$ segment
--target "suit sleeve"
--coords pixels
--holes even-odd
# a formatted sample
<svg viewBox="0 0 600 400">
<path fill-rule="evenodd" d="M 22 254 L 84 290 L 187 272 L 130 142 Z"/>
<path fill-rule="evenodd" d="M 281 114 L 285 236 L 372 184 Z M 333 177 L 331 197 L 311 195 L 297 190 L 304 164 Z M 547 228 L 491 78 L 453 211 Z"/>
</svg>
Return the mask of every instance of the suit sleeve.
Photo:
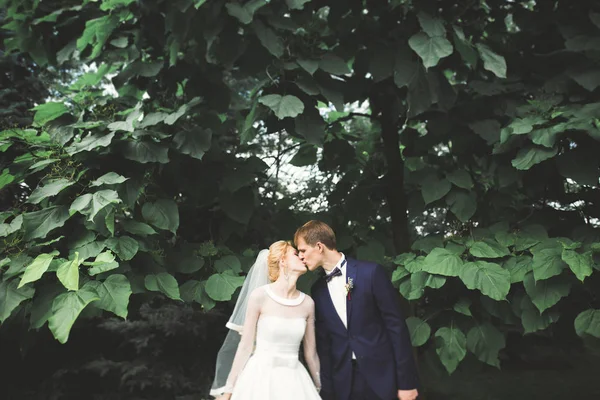
<svg viewBox="0 0 600 400">
<path fill-rule="evenodd" d="M 390 280 L 382 266 L 376 265 L 373 275 L 372 286 L 372 292 L 392 344 L 396 366 L 396 381 L 398 390 L 408 390 L 417 388 L 418 384 L 418 377 L 414 361 L 411 341 L 404 317 L 401 312 L 398 301 L 398 293 L 392 285 Z"/>
<path fill-rule="evenodd" d="M 326 399 L 334 394 L 333 385 L 333 373 L 331 355 L 331 340 L 328 334 L 323 317 L 318 307 L 315 308 L 315 327 L 317 351 L 320 362 L 321 394 L 322 398 Z M 312 291 L 313 298 L 314 298 L 315 292 L 314 287 Z"/>
</svg>

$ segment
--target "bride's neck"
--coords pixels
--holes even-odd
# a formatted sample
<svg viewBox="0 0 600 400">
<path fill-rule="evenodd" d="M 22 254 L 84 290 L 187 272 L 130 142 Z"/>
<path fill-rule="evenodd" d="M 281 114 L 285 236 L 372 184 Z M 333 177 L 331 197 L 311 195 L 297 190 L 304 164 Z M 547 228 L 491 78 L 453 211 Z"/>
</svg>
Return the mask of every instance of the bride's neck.
<svg viewBox="0 0 600 400">
<path fill-rule="evenodd" d="M 284 278 L 286 277 L 281 276 L 274 282 L 273 287 L 275 291 L 280 297 L 287 298 L 292 298 L 296 296 L 296 284 L 299 277 L 290 275 L 288 280 Z"/>
</svg>

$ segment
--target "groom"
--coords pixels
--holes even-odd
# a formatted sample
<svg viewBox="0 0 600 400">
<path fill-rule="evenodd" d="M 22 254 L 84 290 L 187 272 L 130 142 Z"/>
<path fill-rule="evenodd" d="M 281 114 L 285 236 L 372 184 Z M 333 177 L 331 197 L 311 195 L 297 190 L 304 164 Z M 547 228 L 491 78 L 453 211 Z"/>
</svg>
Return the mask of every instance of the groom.
<svg viewBox="0 0 600 400">
<path fill-rule="evenodd" d="M 315 303 L 317 347 L 321 365 L 321 378 L 322 384 L 321 397 L 325 400 L 414 400 L 417 396 L 418 378 L 412 355 L 412 348 L 408 331 L 398 303 L 398 293 L 393 287 L 383 267 L 374 263 L 354 260 L 337 251 L 335 235 L 331 227 L 320 221 L 310 221 L 296 231 L 294 241 L 301 258 L 309 270 L 313 271 L 321 266 L 327 274 L 313 285 L 312 296 Z"/>
</svg>

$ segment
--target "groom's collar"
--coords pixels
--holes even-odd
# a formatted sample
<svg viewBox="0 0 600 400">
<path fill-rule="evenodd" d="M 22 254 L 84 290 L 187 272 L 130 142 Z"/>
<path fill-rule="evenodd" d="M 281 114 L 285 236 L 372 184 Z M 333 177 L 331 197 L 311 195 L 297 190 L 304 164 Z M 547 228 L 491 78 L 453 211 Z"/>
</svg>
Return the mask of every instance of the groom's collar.
<svg viewBox="0 0 600 400">
<path fill-rule="evenodd" d="M 336 267 L 342 269 L 345 264 L 344 262 L 346 259 L 344 253 L 340 253 L 341 255 L 341 257 L 334 267 L 330 270 L 326 270 L 324 267 L 322 268 L 325 273 L 326 274 L 327 274 L 334 270 Z"/>
</svg>

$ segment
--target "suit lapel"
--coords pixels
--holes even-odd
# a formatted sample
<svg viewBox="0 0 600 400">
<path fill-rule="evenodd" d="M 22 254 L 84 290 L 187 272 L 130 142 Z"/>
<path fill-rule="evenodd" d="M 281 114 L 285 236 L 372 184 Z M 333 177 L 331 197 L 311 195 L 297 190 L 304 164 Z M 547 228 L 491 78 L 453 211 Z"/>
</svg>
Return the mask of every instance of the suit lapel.
<svg viewBox="0 0 600 400">
<path fill-rule="evenodd" d="M 357 265 L 357 261 L 353 259 L 347 259 L 346 284 L 349 284 L 349 282 L 353 282 L 353 285 L 356 286 Z M 352 312 L 352 306 L 355 301 L 353 297 L 356 291 L 352 290 L 350 292 L 350 296 L 346 296 L 347 326 L 350 327 L 351 318 Z"/>
</svg>

